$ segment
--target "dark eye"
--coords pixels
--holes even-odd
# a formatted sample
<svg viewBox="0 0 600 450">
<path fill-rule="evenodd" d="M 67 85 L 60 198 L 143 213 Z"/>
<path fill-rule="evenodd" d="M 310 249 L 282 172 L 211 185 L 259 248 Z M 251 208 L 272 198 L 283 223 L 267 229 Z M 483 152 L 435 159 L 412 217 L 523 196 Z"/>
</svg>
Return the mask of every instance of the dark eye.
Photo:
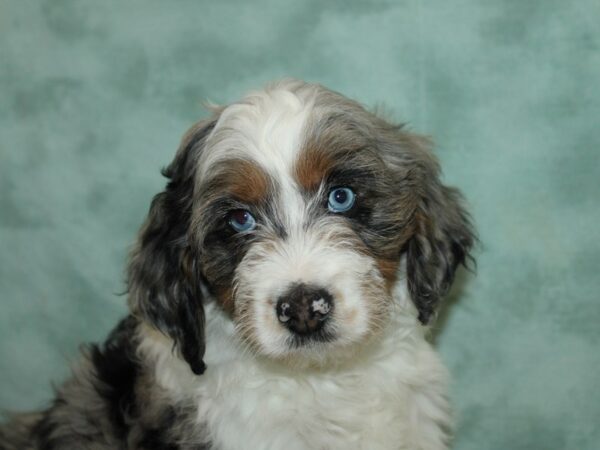
<svg viewBox="0 0 600 450">
<path fill-rule="evenodd" d="M 240 232 L 245 232 L 253 230 L 256 226 L 256 221 L 252 214 L 246 210 L 240 209 L 230 211 L 229 216 L 229 224 L 235 231 Z"/>
<path fill-rule="evenodd" d="M 339 187 L 330 191 L 328 199 L 328 207 L 331 212 L 338 213 L 345 212 L 351 209 L 355 202 L 356 196 L 352 189 L 345 187 Z"/>
</svg>

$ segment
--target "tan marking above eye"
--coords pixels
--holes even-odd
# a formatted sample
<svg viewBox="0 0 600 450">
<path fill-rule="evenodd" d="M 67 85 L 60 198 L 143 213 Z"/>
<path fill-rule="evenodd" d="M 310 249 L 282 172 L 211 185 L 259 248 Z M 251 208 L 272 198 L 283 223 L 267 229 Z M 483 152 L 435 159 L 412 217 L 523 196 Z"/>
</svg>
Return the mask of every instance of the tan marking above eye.
<svg viewBox="0 0 600 450">
<path fill-rule="evenodd" d="M 217 171 L 215 175 L 218 186 L 220 186 L 238 200 L 249 204 L 256 203 L 266 198 L 270 184 L 268 176 L 263 169 L 256 164 L 250 161 L 242 159 L 227 160 L 222 169 Z"/>
<path fill-rule="evenodd" d="M 330 155 L 317 146 L 308 146 L 301 153 L 295 165 L 294 176 L 297 182 L 305 189 L 309 191 L 313 191 L 317 190 L 323 180 L 327 177 L 334 165 Z"/>
</svg>

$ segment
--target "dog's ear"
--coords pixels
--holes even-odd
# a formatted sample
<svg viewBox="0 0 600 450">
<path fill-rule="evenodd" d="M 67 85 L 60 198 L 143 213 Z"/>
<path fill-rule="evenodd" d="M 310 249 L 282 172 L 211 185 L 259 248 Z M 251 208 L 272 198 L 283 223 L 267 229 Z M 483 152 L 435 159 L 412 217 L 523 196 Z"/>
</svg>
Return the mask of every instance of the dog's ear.
<svg viewBox="0 0 600 450">
<path fill-rule="evenodd" d="M 472 259 L 470 251 L 475 239 L 469 216 L 462 204 L 462 197 L 456 189 L 443 186 L 437 178 L 425 179 L 424 195 L 419 200 L 414 219 L 414 233 L 407 243 L 406 252 L 406 261 L 408 288 L 419 314 L 419 320 L 426 325 L 434 313 L 438 304 L 448 291 L 454 279 L 455 272 L 459 265 L 467 265 Z"/>
<path fill-rule="evenodd" d="M 440 168 L 437 160 L 430 150 L 430 143 L 427 139 L 409 134 L 405 134 L 405 143 L 410 149 L 415 179 L 416 195 L 415 209 L 413 219 L 413 233 L 406 245 L 406 264 L 408 288 L 419 315 L 419 319 L 423 324 L 427 324 L 436 311 L 436 307 L 451 287 L 457 267 L 473 261 L 470 252 L 476 238 L 469 215 L 464 207 L 462 197 L 458 190 L 443 185 L 440 180 Z"/>
<path fill-rule="evenodd" d="M 173 339 L 176 348 L 195 374 L 202 374 L 206 368 L 203 359 L 205 349 L 204 332 L 204 315 L 199 267 L 197 265 L 197 252 L 191 243 L 189 235 L 197 161 L 208 135 L 214 126 L 214 120 L 208 120 L 197 124 L 185 135 L 173 162 L 161 172 L 169 180 L 164 191 L 154 196 L 148 216 L 140 231 L 137 243 L 131 254 L 128 269 L 128 279 L 129 305 L 132 313 Z"/>
<path fill-rule="evenodd" d="M 448 291 L 454 279 L 455 272 L 459 265 L 467 266 L 474 261 L 470 253 L 472 246 L 477 239 L 469 215 L 464 207 L 462 197 L 458 190 L 443 185 L 440 180 L 440 170 L 438 161 L 430 150 L 431 144 L 428 139 L 405 131 L 402 127 L 385 126 L 387 138 L 384 147 L 384 157 L 393 171 L 401 193 L 410 192 L 411 233 L 403 248 L 403 253 L 406 257 L 406 269 L 408 289 L 418 312 L 418 317 L 422 324 L 427 324 L 436 311 L 436 307 Z"/>
</svg>

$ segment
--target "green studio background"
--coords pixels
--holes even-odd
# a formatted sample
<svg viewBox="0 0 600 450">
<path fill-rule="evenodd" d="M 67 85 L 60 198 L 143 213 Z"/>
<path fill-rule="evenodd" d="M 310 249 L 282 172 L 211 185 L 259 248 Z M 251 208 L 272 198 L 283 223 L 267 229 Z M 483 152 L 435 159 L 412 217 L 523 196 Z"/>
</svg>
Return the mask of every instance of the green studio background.
<svg viewBox="0 0 600 450">
<path fill-rule="evenodd" d="M 125 311 L 123 275 L 126 253 L 155 193 L 165 184 L 158 170 L 170 161 L 184 131 L 204 114 L 200 101 L 229 102 L 272 79 L 289 76 L 320 82 L 373 107 L 382 102 L 397 120 L 407 122 L 413 130 L 434 136 L 447 183 L 458 186 L 468 198 L 482 240 L 476 278 L 463 271 L 438 324 L 437 344 L 453 375 L 452 396 L 459 421 L 455 449 L 596 449 L 600 440 L 600 277 L 600 212 L 598 205 L 600 178 L 600 4 L 597 0 L 427 1 L 171 1 L 3 1 L 0 5 L 0 407 L 21 410 L 45 406 L 52 397 L 51 383 L 63 380 L 80 343 L 102 339 Z"/>
</svg>

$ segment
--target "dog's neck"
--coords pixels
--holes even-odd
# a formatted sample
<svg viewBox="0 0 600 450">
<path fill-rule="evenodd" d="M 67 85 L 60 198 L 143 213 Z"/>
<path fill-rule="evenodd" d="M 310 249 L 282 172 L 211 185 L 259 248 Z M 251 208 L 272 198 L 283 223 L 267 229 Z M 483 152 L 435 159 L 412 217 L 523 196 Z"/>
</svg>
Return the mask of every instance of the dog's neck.
<svg viewBox="0 0 600 450">
<path fill-rule="evenodd" d="M 300 370 L 291 365 L 258 356 L 247 350 L 237 339 L 232 321 L 214 302 L 206 305 L 207 345 L 205 359 L 207 371 L 199 376 L 194 374 L 186 362 L 177 355 L 171 340 L 145 326 L 139 329 L 139 353 L 148 373 L 164 394 L 158 397 L 171 405 L 183 405 L 185 410 L 193 412 L 181 419 L 200 434 L 198 440 L 203 438 L 201 430 L 212 430 L 207 439 L 224 448 L 281 448 L 284 441 L 290 449 L 321 448 L 325 441 L 328 448 L 342 448 L 352 440 L 357 448 L 421 448 L 422 422 L 426 425 L 436 420 L 449 429 L 450 412 L 444 395 L 446 372 L 431 347 L 424 338 L 425 329 L 420 325 L 409 297 L 401 289 L 396 292 L 394 308 L 389 321 L 380 336 L 343 363 L 310 367 Z M 441 431 L 434 436 L 442 443 L 446 438 L 446 433 Z M 407 427 L 396 427 L 389 424 L 411 424 Z"/>
</svg>

